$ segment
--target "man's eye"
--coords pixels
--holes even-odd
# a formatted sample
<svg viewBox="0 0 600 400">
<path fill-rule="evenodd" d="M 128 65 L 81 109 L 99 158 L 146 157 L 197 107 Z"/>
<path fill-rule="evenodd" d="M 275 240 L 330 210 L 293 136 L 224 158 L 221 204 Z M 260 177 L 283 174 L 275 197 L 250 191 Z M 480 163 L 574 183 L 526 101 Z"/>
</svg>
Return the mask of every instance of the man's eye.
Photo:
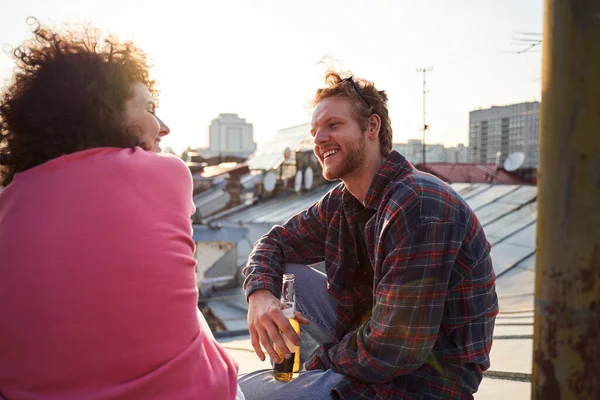
<svg viewBox="0 0 600 400">
<path fill-rule="evenodd" d="M 334 123 L 330 124 L 330 128 L 332 129 L 338 126 L 340 124 L 336 122 L 337 123 Z"/>
</svg>

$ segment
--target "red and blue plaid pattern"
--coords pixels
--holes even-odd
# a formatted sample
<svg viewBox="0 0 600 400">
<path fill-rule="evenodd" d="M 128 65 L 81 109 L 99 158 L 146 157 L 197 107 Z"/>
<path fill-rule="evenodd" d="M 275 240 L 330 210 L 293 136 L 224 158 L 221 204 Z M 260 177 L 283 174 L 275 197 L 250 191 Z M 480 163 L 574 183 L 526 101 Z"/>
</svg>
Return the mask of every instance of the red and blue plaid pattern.
<svg viewBox="0 0 600 400">
<path fill-rule="evenodd" d="M 347 376 L 347 380 L 334 390 L 341 399 L 471 399 L 478 387 L 484 370 L 488 369 L 494 323 L 498 307 L 489 243 L 473 211 L 449 186 L 435 177 L 417 170 L 397 152 L 393 151 L 375 175 L 363 205 L 376 211 L 365 227 L 365 237 L 375 278 L 371 285 L 356 287 L 353 278 L 357 263 L 356 210 L 358 202 L 340 183 L 317 203 L 293 217 L 282 226 L 275 226 L 257 242 L 245 269 L 246 280 L 244 284 L 247 297 L 256 289 L 268 289 L 278 297 L 285 263 L 310 264 L 325 261 L 329 292 L 337 301 L 336 342 L 322 344 L 305 366 L 309 369 L 330 369 Z M 358 318 L 355 313 L 365 301 L 373 302 L 372 311 Z"/>
</svg>

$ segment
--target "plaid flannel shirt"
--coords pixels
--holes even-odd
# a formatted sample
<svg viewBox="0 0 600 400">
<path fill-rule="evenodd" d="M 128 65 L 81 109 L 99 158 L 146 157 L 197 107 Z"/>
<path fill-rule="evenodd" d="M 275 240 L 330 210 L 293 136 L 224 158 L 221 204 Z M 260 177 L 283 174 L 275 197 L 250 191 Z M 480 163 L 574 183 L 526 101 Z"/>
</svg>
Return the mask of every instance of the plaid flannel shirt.
<svg viewBox="0 0 600 400">
<path fill-rule="evenodd" d="M 275 226 L 256 243 L 244 272 L 246 297 L 258 289 L 267 289 L 279 296 L 282 276 L 286 262 L 309 264 L 325 261 L 328 292 L 337 300 L 335 342 L 322 344 L 306 364 L 306 370 L 331 369 L 348 377 L 337 387 L 332 389 L 332 397 L 347 399 L 471 399 L 482 378 L 483 371 L 489 368 L 494 323 L 498 310 L 494 273 L 490 256 L 490 246 L 474 213 L 461 197 L 436 177 L 417 170 L 399 153 L 392 151 L 373 179 L 363 205 L 377 211 L 365 226 L 365 237 L 374 274 L 374 283 L 365 287 L 356 287 L 352 279 L 357 266 L 357 246 L 355 210 L 358 202 L 340 183 L 315 204 L 293 217 L 282 226 Z M 366 301 L 372 302 L 372 312 L 357 320 L 355 312 Z"/>
</svg>

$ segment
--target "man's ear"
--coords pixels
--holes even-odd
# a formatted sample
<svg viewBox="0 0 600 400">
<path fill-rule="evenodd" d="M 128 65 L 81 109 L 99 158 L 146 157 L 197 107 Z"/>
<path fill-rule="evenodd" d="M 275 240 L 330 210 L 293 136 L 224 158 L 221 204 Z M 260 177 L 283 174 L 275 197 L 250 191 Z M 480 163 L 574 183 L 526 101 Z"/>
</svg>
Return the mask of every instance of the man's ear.
<svg viewBox="0 0 600 400">
<path fill-rule="evenodd" d="M 380 116 L 376 114 L 373 114 L 369 117 L 367 129 L 367 134 L 369 138 L 374 139 L 378 138 L 381 126 L 381 120 Z"/>
</svg>

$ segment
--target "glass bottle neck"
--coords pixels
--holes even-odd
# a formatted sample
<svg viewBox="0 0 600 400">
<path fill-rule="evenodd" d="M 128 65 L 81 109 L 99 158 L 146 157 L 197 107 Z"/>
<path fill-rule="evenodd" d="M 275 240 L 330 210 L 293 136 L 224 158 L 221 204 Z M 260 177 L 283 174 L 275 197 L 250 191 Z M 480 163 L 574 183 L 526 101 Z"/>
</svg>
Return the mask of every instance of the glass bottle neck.
<svg viewBox="0 0 600 400">
<path fill-rule="evenodd" d="M 283 281 L 281 296 L 280 300 L 281 308 L 286 318 L 294 318 L 295 308 L 295 289 L 294 284 L 295 278 L 293 274 L 285 274 Z"/>
</svg>

